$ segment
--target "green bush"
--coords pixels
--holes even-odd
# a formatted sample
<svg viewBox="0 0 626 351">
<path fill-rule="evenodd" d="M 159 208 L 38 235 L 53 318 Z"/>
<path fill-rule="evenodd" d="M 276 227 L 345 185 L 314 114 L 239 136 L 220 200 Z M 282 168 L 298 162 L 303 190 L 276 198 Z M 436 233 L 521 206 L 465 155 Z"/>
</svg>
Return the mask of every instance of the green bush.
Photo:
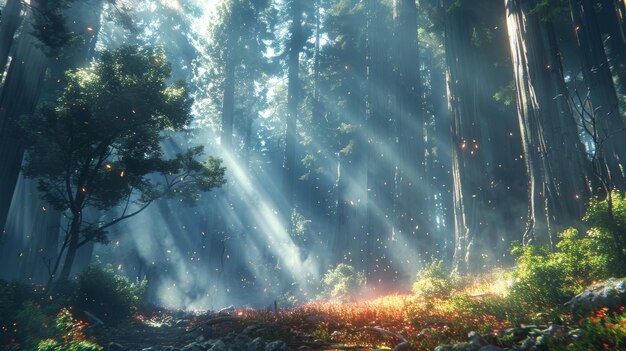
<svg viewBox="0 0 626 351">
<path fill-rule="evenodd" d="M 568 277 L 567 267 L 563 263 L 558 261 L 547 246 L 535 246 L 519 247 L 513 248 L 512 253 L 518 256 L 516 261 L 517 265 L 517 270 L 513 273 L 514 283 L 511 288 L 510 295 L 512 299 L 527 302 L 534 306 L 544 306 L 564 302 L 571 296 L 574 290 L 571 287 L 572 279 Z"/>
<path fill-rule="evenodd" d="M 339 264 L 333 269 L 328 270 L 322 279 L 322 297 L 336 299 L 343 301 L 347 301 L 352 300 L 357 293 L 366 283 L 365 275 L 361 272 L 357 272 L 354 267 L 343 263 Z"/>
<path fill-rule="evenodd" d="M 609 278 L 615 271 L 621 267 L 610 237 L 605 232 L 592 229 L 585 234 L 581 234 L 578 230 L 571 228 L 558 235 L 560 240 L 555 251 L 551 251 L 548 246 L 539 246 L 515 247 L 512 251 L 517 257 L 517 268 L 513 275 L 515 282 L 511 290 L 512 296 L 537 306 L 542 305 L 551 305 L 565 302 L 574 295 L 594 281 Z"/>
<path fill-rule="evenodd" d="M 41 296 L 35 292 L 36 288 L 17 283 L 0 282 L 0 344 L 8 348 L 32 349 L 36 344 L 37 340 L 50 335 L 46 325 L 50 318 L 47 317 L 41 302 L 46 300 Z"/>
<path fill-rule="evenodd" d="M 418 272 L 417 277 L 413 285 L 412 290 L 416 295 L 424 297 L 447 297 L 451 296 L 453 292 L 459 289 L 461 281 L 460 276 L 450 270 L 444 266 L 442 261 L 433 261 Z"/>
<path fill-rule="evenodd" d="M 513 275 L 515 283 L 511 290 L 511 297 L 535 306 L 553 305 L 563 303 L 586 287 L 598 280 L 603 280 L 613 276 L 623 276 L 626 272 L 626 266 L 623 261 L 623 256 L 615 247 L 614 234 L 622 235 L 622 231 L 626 230 L 626 197 L 614 191 L 612 196 L 613 202 L 613 218 L 611 218 L 607 201 L 591 201 L 583 220 L 588 223 L 590 229 L 584 234 L 573 228 L 567 229 L 559 235 L 559 241 L 554 251 L 547 246 L 514 246 L 512 253 L 517 256 L 517 268 Z"/>
<path fill-rule="evenodd" d="M 83 331 L 88 324 L 74 318 L 70 310 L 64 308 L 59 313 L 56 318 L 55 326 L 59 335 L 57 338 L 48 338 L 40 341 L 37 347 L 36 351 L 101 351 L 103 348 L 95 343 L 92 339 L 88 338 Z"/>
<path fill-rule="evenodd" d="M 104 266 L 92 264 L 78 276 L 78 285 L 74 301 L 74 306 L 80 311 L 87 311 L 106 322 L 118 322 L 128 317 L 135 311 L 141 307 L 147 286 L 147 281 L 143 280 L 132 284 L 126 277 L 116 274 L 111 266 Z"/>
</svg>

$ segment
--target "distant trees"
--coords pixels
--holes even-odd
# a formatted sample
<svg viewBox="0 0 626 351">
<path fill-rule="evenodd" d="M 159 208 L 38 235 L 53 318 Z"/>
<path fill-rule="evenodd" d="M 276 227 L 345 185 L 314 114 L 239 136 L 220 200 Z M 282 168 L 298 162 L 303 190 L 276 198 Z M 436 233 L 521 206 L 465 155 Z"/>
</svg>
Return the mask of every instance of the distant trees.
<svg viewBox="0 0 626 351">
<path fill-rule="evenodd" d="M 108 228 L 141 212 L 155 200 L 165 197 L 177 198 L 190 205 L 203 193 L 224 183 L 224 170 L 219 159 L 209 158 L 205 163 L 197 160 L 202 154 L 202 148 L 196 147 L 170 158 L 165 155 L 161 145 L 162 133 L 167 130 L 182 130 L 190 121 L 190 102 L 185 85 L 180 82 L 166 84 L 170 74 L 170 66 L 162 51 L 134 46 L 124 46 L 113 51 L 104 52 L 100 59 L 87 68 L 69 72 L 66 85 L 56 103 L 43 106 L 35 115 L 24 117 L 20 122 L 22 134 L 26 137 L 27 155 L 23 171 L 27 177 L 36 178 L 43 198 L 57 210 L 66 212 L 68 221 L 60 252 L 52 272 L 56 271 L 63 253 L 65 258 L 59 278 L 64 279 L 69 277 L 77 249 L 92 241 L 106 241 L 106 232 Z M 85 212 L 89 207 L 107 211 L 108 215 L 91 222 L 86 219 Z"/>
<path fill-rule="evenodd" d="M 256 86 L 265 74 L 271 71 L 273 67 L 269 58 L 264 56 L 269 47 L 268 42 L 273 39 L 272 26 L 272 9 L 269 1 L 233 0 L 226 0 L 219 5 L 217 15 L 217 23 L 210 28 L 211 43 L 208 48 L 209 58 L 209 79 L 206 83 L 212 86 L 209 90 L 214 104 L 219 107 L 221 130 L 221 142 L 225 148 L 237 150 L 243 146 L 244 155 L 249 152 L 251 135 L 251 125 L 263 105 L 263 95 L 256 91 Z"/>
<path fill-rule="evenodd" d="M 214 127 L 220 148 L 241 172 L 237 181 L 253 187 L 233 187 L 215 196 L 203 214 L 206 233 L 201 244 L 221 272 L 228 253 L 227 237 L 257 233 L 259 219 L 242 212 L 262 200 L 277 218 L 267 218 L 262 230 L 279 231 L 296 246 L 302 259 L 315 249 L 332 251 L 322 264 L 330 267 L 342 262 L 365 271 L 369 285 L 383 287 L 415 272 L 404 267 L 442 259 L 460 272 L 509 263 L 508 249 L 512 241 L 555 243 L 552 234 L 578 220 L 589 197 L 610 194 L 610 188 L 624 189 L 625 130 L 626 28 L 623 2 L 606 0 L 220 0 L 206 33 L 193 32 L 194 20 L 200 17 L 200 5 L 160 6 L 158 1 L 142 0 L 142 11 L 156 14 L 124 40 L 162 43 L 178 73 L 193 75 L 194 93 L 202 99 L 194 107 L 195 125 Z M 72 147 L 43 148 L 43 141 L 60 146 L 57 139 L 34 138 L 36 133 L 101 140 L 115 150 L 96 168 L 99 157 L 74 157 L 64 171 L 72 191 L 54 192 L 63 177 L 40 184 L 49 201 L 78 223 L 79 239 L 70 234 L 61 242 L 64 253 L 102 236 L 107 225 L 161 197 L 190 194 L 221 184 L 221 167 L 217 161 L 202 169 L 195 160 L 198 149 L 167 159 L 154 132 L 163 133 L 162 115 L 173 121 L 170 129 L 180 130 L 190 120 L 182 86 L 165 84 L 168 74 L 162 52 L 128 48 L 104 54 L 105 59 L 85 70 L 74 70 L 93 56 L 103 1 L 93 1 L 96 10 L 87 17 L 76 1 L 65 0 L 20 2 L 8 0 L 0 24 L 0 63 L 12 59 L 0 93 L 0 227 L 9 205 L 25 145 L 14 131 L 19 115 L 31 115 L 41 94 L 54 97 L 55 87 L 65 87 L 65 71 L 72 70 L 60 100 L 21 124 L 31 143 L 24 174 L 34 178 L 50 179 L 56 166 L 37 156 Z M 154 122 L 143 134 L 151 136 L 132 144 L 98 139 L 114 127 L 132 131 L 131 118 Z M 174 182 L 174 178 L 191 166 L 200 178 L 214 177 L 201 188 L 180 188 L 193 182 Z M 162 83 L 133 88 L 127 79 L 141 69 Z M 95 93 L 119 77 L 114 106 Z M 114 216 L 91 224 L 81 208 L 100 208 Z M 116 121 L 94 131 L 79 121 L 104 119 L 105 114 Z M 271 199 L 257 199 L 256 185 L 273 195 Z M 243 262 L 230 268 L 243 276 L 248 272 Z M 94 154 L 96 146 L 87 143 L 79 154 Z M 121 148 L 130 155 L 124 160 L 116 156 Z M 101 46 L 118 45 L 108 36 Z M 129 212 L 117 208 L 126 200 Z M 258 256 L 276 258 L 261 249 Z M 164 100 L 144 106 L 159 95 Z M 120 138 L 136 138 L 119 130 Z M 134 25 L 126 14 L 125 27 Z M 109 186 L 112 194 L 98 193 Z M 48 124 L 35 125 L 36 117 Z M 605 183 L 597 185 L 598 172 Z M 83 112 L 71 106 L 86 106 Z M 572 99 L 575 90 L 583 93 Z"/>
</svg>

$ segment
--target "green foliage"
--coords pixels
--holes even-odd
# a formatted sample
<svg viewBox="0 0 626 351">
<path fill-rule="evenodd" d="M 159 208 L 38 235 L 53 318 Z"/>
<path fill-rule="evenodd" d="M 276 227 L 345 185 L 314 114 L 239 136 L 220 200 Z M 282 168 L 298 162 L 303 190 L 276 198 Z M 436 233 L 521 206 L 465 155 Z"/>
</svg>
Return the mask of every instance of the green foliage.
<svg viewBox="0 0 626 351">
<path fill-rule="evenodd" d="M 626 239 L 624 236 L 626 232 L 626 193 L 621 194 L 617 191 L 613 191 L 611 194 L 611 201 L 612 205 L 609 212 L 609 203 L 607 199 L 600 201 L 591 201 L 589 205 L 585 217 L 582 219 L 591 225 L 591 231 L 599 235 L 610 236 L 616 235 L 621 238 L 622 242 Z"/>
<path fill-rule="evenodd" d="M 67 84 L 55 103 L 42 106 L 36 115 L 21 117 L 20 124 L 27 146 L 27 152 L 23 170 L 25 176 L 38 179 L 38 187 L 45 201 L 62 212 L 70 208 L 72 217 L 80 217 L 85 208 L 90 207 L 105 211 L 121 204 L 124 210 L 121 219 L 135 210 L 142 210 L 155 199 L 176 196 L 186 203 L 192 203 L 201 193 L 223 184 L 224 169 L 219 159 L 209 158 L 205 163 L 197 160 L 203 153 L 201 146 L 189 149 L 171 158 L 165 158 L 162 143 L 165 131 L 181 131 L 189 124 L 191 100 L 188 96 L 186 85 L 182 82 L 167 83 L 172 70 L 162 49 L 123 46 L 115 50 L 103 52 L 100 59 L 85 68 L 67 72 Z M 105 228 L 118 222 L 119 218 L 109 223 L 83 224 L 81 231 L 85 240 L 106 240 Z"/>
<path fill-rule="evenodd" d="M 69 309 L 62 309 L 57 316 L 55 326 L 61 337 L 59 338 L 50 338 L 40 341 L 37 347 L 36 351 L 101 351 L 103 348 L 91 340 L 86 337 L 83 331 L 87 325 L 86 323 L 75 319 Z"/>
<path fill-rule="evenodd" d="M 584 234 L 575 229 L 571 228 L 559 234 L 559 241 L 554 252 L 547 246 L 531 246 L 525 247 L 515 246 L 512 251 L 517 257 L 517 268 L 513 275 L 516 282 L 512 288 L 512 296 L 535 306 L 545 306 L 564 302 L 582 289 L 596 281 L 606 279 L 612 276 L 623 276 L 626 272 L 621 256 L 614 246 L 614 230 L 622 231 L 626 226 L 626 198 L 615 191 L 612 196 L 613 202 L 613 217 L 611 218 L 607 201 L 591 200 L 584 219 L 589 225 L 590 229 Z"/>
<path fill-rule="evenodd" d="M 512 81 L 507 84 L 503 86 L 495 93 L 493 97 L 497 102 L 501 102 L 505 106 L 511 106 L 515 104 L 516 100 L 516 90 L 515 81 Z"/>
<path fill-rule="evenodd" d="M 570 8 L 568 0 L 539 0 L 530 12 L 529 14 L 538 15 L 540 19 L 546 21 L 554 19 L 556 17 L 563 16 L 568 14 Z"/>
<path fill-rule="evenodd" d="M 357 272 L 354 267 L 343 263 L 340 263 L 333 269 L 328 270 L 322 279 L 322 297 L 336 299 L 343 301 L 347 301 L 353 299 L 360 289 L 365 285 L 366 281 L 365 275 L 361 272 Z"/>
<path fill-rule="evenodd" d="M 418 273 L 412 289 L 415 294 L 424 297 L 448 297 L 456 290 L 460 287 L 460 277 L 444 266 L 442 261 L 434 261 L 419 271 Z"/>
<path fill-rule="evenodd" d="M 533 246 L 513 248 L 513 253 L 518 255 L 517 262 L 517 269 L 514 274 L 515 283 L 511 290 L 513 296 L 538 306 L 545 305 L 551 305 L 564 302 L 595 280 L 609 278 L 620 266 L 613 248 L 611 238 L 607 235 L 597 231 L 590 231 L 583 236 L 576 229 L 568 229 L 559 235 L 560 241 L 557 245 L 557 250 L 553 252 L 546 246 L 537 247 Z"/>
<path fill-rule="evenodd" d="M 16 340 L 21 340 L 21 348 L 28 350 L 33 349 L 41 339 L 49 337 L 53 335 L 53 330 L 47 327 L 49 319 L 43 311 L 41 307 L 32 301 L 28 301 L 23 304 L 21 309 L 13 312 L 15 314 L 16 332 Z"/>
<path fill-rule="evenodd" d="M 78 286 L 75 297 L 74 306 L 81 311 L 88 311 L 106 322 L 118 322 L 128 317 L 135 311 L 142 306 L 147 286 L 146 280 L 131 283 L 126 277 L 116 274 L 111 266 L 104 266 L 92 264 L 78 276 Z"/>
<path fill-rule="evenodd" d="M 573 280 L 568 278 L 567 267 L 557 261 L 547 246 L 538 247 L 534 246 L 523 247 L 517 246 L 511 252 L 517 255 L 517 268 L 513 275 L 515 282 L 511 289 L 511 298 L 522 301 L 526 301 L 534 306 L 546 306 L 564 302 L 573 295 L 575 290 L 571 287 Z"/>
</svg>

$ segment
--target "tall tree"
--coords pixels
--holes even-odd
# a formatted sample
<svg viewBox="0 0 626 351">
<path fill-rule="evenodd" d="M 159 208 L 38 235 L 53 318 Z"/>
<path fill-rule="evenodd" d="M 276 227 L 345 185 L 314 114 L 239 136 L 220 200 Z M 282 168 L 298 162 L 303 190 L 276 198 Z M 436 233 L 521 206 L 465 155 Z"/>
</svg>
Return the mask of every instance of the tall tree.
<svg viewBox="0 0 626 351">
<path fill-rule="evenodd" d="M 584 79 L 592 107 L 600 118 L 601 126 L 598 130 L 603 141 L 603 151 L 609 172 L 612 185 L 621 190 L 626 189 L 626 176 L 624 169 L 624 164 L 626 157 L 626 131 L 624 121 L 620 109 L 616 91 L 605 49 L 593 0 L 570 0 L 572 19 L 579 47 Z"/>
<path fill-rule="evenodd" d="M 190 122 L 190 103 L 185 86 L 180 82 L 165 84 L 171 69 L 162 51 L 126 46 L 111 52 L 105 52 L 100 59 L 89 67 L 68 73 L 68 83 L 55 105 L 42 107 L 39 113 L 24 118 L 21 123 L 28 145 L 24 174 L 38 179 L 38 187 L 47 201 L 58 210 L 68 210 L 68 225 L 58 260 L 66 253 L 59 279 L 68 279 L 78 248 L 93 241 L 106 240 L 106 229 L 141 212 L 157 198 L 176 196 L 192 204 L 202 192 L 223 184 L 224 169 L 220 165 L 220 160 L 211 158 L 205 164 L 195 159 L 202 154 L 201 148 L 193 148 L 170 159 L 164 159 L 160 136 L 164 129 L 179 130 Z M 85 210 L 91 207 L 107 211 L 121 205 L 122 210 L 107 222 L 91 223 L 85 220 Z M 159 181 L 147 176 L 152 174 L 161 175 L 163 179 Z"/>
<path fill-rule="evenodd" d="M 425 184 L 426 169 L 425 165 L 424 120 L 422 84 L 420 78 L 420 68 L 417 20 L 418 14 L 415 0 L 395 0 L 393 4 L 393 14 L 395 26 L 394 35 L 394 51 L 393 62 L 395 66 L 395 128 L 396 140 L 394 153 L 397 158 L 395 181 L 395 198 L 394 203 L 395 227 L 394 232 L 405 239 L 410 246 L 417 246 L 417 250 L 424 258 L 428 259 L 434 255 L 434 247 L 431 229 L 428 222 L 427 197 L 428 190 Z"/>
<path fill-rule="evenodd" d="M 287 70 L 287 80 L 288 84 L 287 101 L 286 129 L 285 134 L 284 171 L 284 178 L 283 178 L 285 202 L 284 215 L 286 215 L 286 224 L 291 222 L 291 214 L 295 209 L 294 202 L 294 198 L 296 175 L 296 158 L 297 136 L 298 109 L 302 98 L 302 83 L 300 79 L 300 55 L 307 40 L 307 36 L 303 26 L 304 0 L 290 0 L 287 5 L 290 23 L 288 41 L 286 45 L 285 51 Z M 287 227 L 291 230 L 291 224 Z"/>
<path fill-rule="evenodd" d="M 393 232 L 393 209 L 395 189 L 395 161 L 393 157 L 395 146 L 393 124 L 393 117 L 390 112 L 390 103 L 392 87 L 390 81 L 393 74 L 389 59 L 390 48 L 386 39 L 391 35 L 387 25 L 391 10 L 378 0 L 368 0 L 366 4 L 367 10 L 367 100 L 368 105 L 366 126 L 367 142 L 367 223 L 365 234 L 363 259 L 368 277 L 368 283 L 373 288 L 384 288 L 385 283 L 390 283 L 397 278 L 397 274 L 391 265 L 387 248 Z"/>
<path fill-rule="evenodd" d="M 24 145 L 16 126 L 17 119 L 24 114 L 29 114 L 33 112 L 37 103 L 48 64 L 48 58 L 43 51 L 39 41 L 31 33 L 38 23 L 34 13 L 41 10 L 39 1 L 34 1 L 28 11 L 28 18 L 20 35 L 12 45 L 12 62 L 9 68 L 0 96 L 0 230 L 4 231 L 7 217 L 19 173 L 23 155 Z"/>
<path fill-rule="evenodd" d="M 529 182 L 529 208 L 527 229 L 524 238 L 524 243 L 535 242 L 555 244 L 554 234 L 581 217 L 585 200 L 589 195 L 589 187 L 590 165 L 579 137 L 573 114 L 567 102 L 568 94 L 565 84 L 554 31 L 549 19 L 542 19 L 538 13 L 533 12 L 538 1 L 530 0 L 506 0 L 506 12 L 512 60 L 516 79 L 518 115 L 524 149 L 524 156 Z"/>
<path fill-rule="evenodd" d="M 477 7 L 467 1 L 445 1 L 444 6 L 445 22 L 446 77 L 448 93 L 448 106 L 451 120 L 452 142 L 452 162 L 454 225 L 455 240 L 453 262 L 456 269 L 462 271 L 479 269 L 486 264 L 499 264 L 511 241 L 515 239 L 515 233 L 511 231 L 510 221 L 520 217 L 516 210 L 518 202 L 525 201 L 519 191 L 523 186 L 523 166 L 519 158 L 519 143 L 512 142 L 513 136 L 518 134 L 514 111 L 501 110 L 492 97 L 499 87 L 494 87 L 494 81 L 508 80 L 506 66 L 497 63 L 507 54 L 502 52 L 497 40 L 488 38 L 500 38 L 502 27 L 489 21 L 502 15 L 504 9 L 501 4 L 487 1 Z M 473 11 L 479 7 L 481 11 Z"/>
</svg>

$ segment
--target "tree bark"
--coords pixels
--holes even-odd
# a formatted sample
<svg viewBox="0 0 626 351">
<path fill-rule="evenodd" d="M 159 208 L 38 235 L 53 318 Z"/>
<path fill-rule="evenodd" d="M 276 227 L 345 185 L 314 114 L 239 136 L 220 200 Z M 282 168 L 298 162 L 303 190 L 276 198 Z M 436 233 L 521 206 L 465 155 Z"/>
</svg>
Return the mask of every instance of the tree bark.
<svg viewBox="0 0 626 351">
<path fill-rule="evenodd" d="M 23 5 L 22 4 L 22 0 L 7 0 L 2 11 L 2 17 L 0 23 L 0 70 L 4 71 L 7 64 L 10 51 L 14 41 L 14 36 L 17 30 L 20 26 L 22 22 L 22 18 L 21 13 Z"/>
<path fill-rule="evenodd" d="M 63 281 L 69 279 L 78 248 L 79 241 L 80 237 L 81 225 L 81 214 L 73 214 L 71 224 L 69 230 L 69 240 L 62 269 L 59 275 L 59 281 Z"/>
<path fill-rule="evenodd" d="M 286 228 L 291 232 L 291 214 L 294 209 L 294 198 L 296 174 L 296 145 L 297 147 L 296 131 L 301 84 L 299 76 L 300 62 L 300 54 L 303 48 L 305 41 L 302 25 L 303 13 L 302 0 L 293 0 L 290 5 L 289 11 L 292 23 L 291 24 L 287 58 L 288 74 L 288 90 L 285 143 L 284 162 L 284 192 L 285 200 L 284 213 Z"/>
<path fill-rule="evenodd" d="M 394 60 L 396 72 L 395 92 L 396 114 L 395 131 L 396 135 L 395 152 L 397 159 L 395 182 L 395 226 L 394 235 L 400 236 L 406 245 L 416 249 L 422 259 L 429 260 L 432 255 L 434 246 L 431 229 L 428 222 L 427 197 L 428 188 L 425 184 L 425 171 L 424 115 L 421 100 L 422 90 L 420 76 L 419 46 L 417 32 L 417 8 L 414 0 L 394 0 L 395 39 L 395 53 Z"/>
<path fill-rule="evenodd" d="M 516 80 L 518 116 L 522 137 L 524 156 L 529 182 L 529 204 L 527 228 L 523 240 L 523 244 L 536 243 L 556 244 L 554 234 L 580 219 L 583 213 L 584 201 L 589 195 L 588 185 L 590 166 L 579 138 L 574 118 L 567 102 L 568 97 L 553 29 L 550 21 L 543 21 L 530 12 L 536 4 L 536 0 L 505 0 L 506 14 L 512 61 Z"/>
<path fill-rule="evenodd" d="M 368 0 L 366 4 L 367 8 L 367 50 L 368 54 L 367 71 L 367 95 L 368 107 L 366 125 L 367 137 L 367 227 L 365 232 L 364 247 L 361 260 L 364 262 L 369 286 L 374 290 L 383 290 L 393 284 L 397 277 L 397 273 L 391 265 L 387 250 L 389 242 L 392 238 L 394 217 L 393 209 L 395 186 L 394 187 L 395 162 L 392 158 L 395 147 L 392 119 L 389 109 L 391 87 L 389 80 L 393 74 L 386 52 L 390 49 L 384 45 L 390 33 L 385 27 L 384 20 L 385 10 L 377 0 Z"/>
<path fill-rule="evenodd" d="M 618 189 L 622 190 L 626 189 L 626 177 L 624 173 L 624 161 L 626 157 L 626 133 L 624 121 L 620 110 L 616 92 L 599 27 L 598 18 L 594 8 L 593 0 L 570 0 L 572 19 L 578 43 L 586 87 L 590 94 L 591 105 L 601 120 L 600 137 L 612 185 Z"/>
</svg>

